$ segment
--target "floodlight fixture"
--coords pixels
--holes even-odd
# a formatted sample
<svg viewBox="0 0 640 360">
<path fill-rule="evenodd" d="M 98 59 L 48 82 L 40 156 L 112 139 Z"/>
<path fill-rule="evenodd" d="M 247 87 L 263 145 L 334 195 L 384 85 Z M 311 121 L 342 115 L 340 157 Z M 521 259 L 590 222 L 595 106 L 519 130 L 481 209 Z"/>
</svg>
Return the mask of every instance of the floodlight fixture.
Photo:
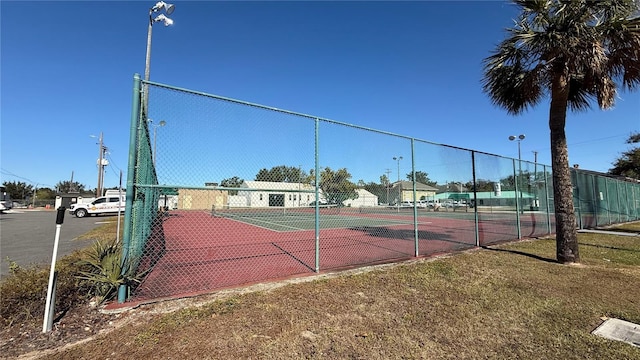
<svg viewBox="0 0 640 360">
<path fill-rule="evenodd" d="M 163 14 L 159 14 L 155 19 L 154 17 L 153 22 L 163 22 L 165 26 L 168 26 L 173 25 L 173 20 L 167 17 Z"/>
<path fill-rule="evenodd" d="M 175 5 L 166 3 L 163 1 L 158 1 L 151 9 L 152 12 L 157 12 L 161 10 L 164 10 L 167 15 L 171 15 L 175 9 Z"/>
</svg>

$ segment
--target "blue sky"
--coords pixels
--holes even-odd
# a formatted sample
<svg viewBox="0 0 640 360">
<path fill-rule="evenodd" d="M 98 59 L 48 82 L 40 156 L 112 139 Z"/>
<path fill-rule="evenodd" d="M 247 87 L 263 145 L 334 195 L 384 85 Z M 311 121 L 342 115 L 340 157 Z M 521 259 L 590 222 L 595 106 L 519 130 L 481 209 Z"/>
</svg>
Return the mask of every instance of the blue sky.
<svg viewBox="0 0 640 360">
<path fill-rule="evenodd" d="M 518 12 L 511 4 L 499 1 L 351 2 L 177 2 L 171 27 L 154 24 L 150 77 L 153 81 L 349 123 L 444 144 L 517 158 L 517 143 L 508 140 L 509 135 L 527 134 L 521 145 L 522 159 L 532 161 L 537 150 L 539 163 L 549 164 L 548 101 L 521 116 L 510 116 L 494 106 L 481 90 L 482 62 L 502 39 Z M 105 187 L 117 186 L 120 168 L 126 173 L 133 73 L 144 73 L 148 11 L 155 1 L 103 2 L 0 2 L 1 29 L 1 181 L 24 181 L 33 185 L 53 187 L 57 182 L 71 178 L 93 189 L 97 184 L 97 137 L 102 131 L 110 163 L 105 172 Z M 623 143 L 632 132 L 640 130 L 640 92 L 621 91 L 614 110 L 568 113 L 567 128 L 570 163 L 585 169 L 606 172 L 619 154 L 630 147 Z M 354 174 L 354 180 L 376 181 L 389 168 L 392 181 L 397 173 L 393 156 L 410 156 L 391 151 L 363 173 Z M 238 174 L 248 179 L 269 162 L 260 157 L 242 160 L 242 166 L 206 175 L 211 182 Z M 177 131 L 176 119 L 167 120 L 167 126 L 159 130 L 158 148 L 166 148 Z M 407 174 L 410 164 L 403 160 L 400 173 Z M 274 150 L 255 148 L 247 149 L 256 154 Z M 331 148 L 330 139 L 323 139 L 323 149 Z M 303 165 L 299 159 L 292 159 L 288 166 Z M 364 151 L 373 146 L 364 139 Z"/>
</svg>

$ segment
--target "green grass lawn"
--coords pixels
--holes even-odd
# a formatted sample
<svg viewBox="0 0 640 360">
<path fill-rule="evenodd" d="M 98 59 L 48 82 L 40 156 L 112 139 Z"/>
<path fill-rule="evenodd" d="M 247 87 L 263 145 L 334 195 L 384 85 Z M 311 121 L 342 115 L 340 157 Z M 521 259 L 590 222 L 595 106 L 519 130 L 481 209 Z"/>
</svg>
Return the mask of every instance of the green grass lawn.
<svg viewBox="0 0 640 360">
<path fill-rule="evenodd" d="M 579 234 L 581 265 L 566 266 L 555 263 L 555 240 L 527 241 L 458 254 L 453 256 L 388 266 L 359 273 L 348 273 L 241 295 L 229 296 L 220 300 L 162 315 L 148 315 L 88 342 L 46 356 L 55 359 L 109 358 L 114 359 L 172 358 L 197 359 L 464 359 L 640 359 L 640 348 L 589 334 L 606 317 L 615 317 L 640 324 L 640 237 L 593 234 Z M 640 223 L 625 226 L 627 232 L 640 227 Z"/>
</svg>

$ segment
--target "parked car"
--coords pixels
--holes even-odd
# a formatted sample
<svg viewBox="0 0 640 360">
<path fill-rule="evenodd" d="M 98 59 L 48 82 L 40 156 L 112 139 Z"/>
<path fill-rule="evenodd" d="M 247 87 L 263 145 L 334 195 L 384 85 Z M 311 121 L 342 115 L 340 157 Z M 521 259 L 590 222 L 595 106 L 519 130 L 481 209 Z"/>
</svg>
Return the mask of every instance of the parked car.
<svg viewBox="0 0 640 360">
<path fill-rule="evenodd" d="M 82 218 L 87 216 L 105 214 L 116 214 L 119 212 L 124 212 L 126 200 L 124 195 L 120 198 L 117 196 L 108 196 L 100 197 L 89 203 L 72 204 L 69 209 L 69 213 L 79 218 Z"/>
<path fill-rule="evenodd" d="M 322 200 L 318 202 L 318 205 L 321 206 L 328 205 L 328 203 L 324 201 L 323 202 Z M 315 207 L 316 205 L 316 201 L 312 201 L 309 205 L 311 207 Z"/>
<path fill-rule="evenodd" d="M 427 200 L 425 201 L 426 207 L 431 208 L 440 207 L 440 202 L 437 200 Z"/>
</svg>

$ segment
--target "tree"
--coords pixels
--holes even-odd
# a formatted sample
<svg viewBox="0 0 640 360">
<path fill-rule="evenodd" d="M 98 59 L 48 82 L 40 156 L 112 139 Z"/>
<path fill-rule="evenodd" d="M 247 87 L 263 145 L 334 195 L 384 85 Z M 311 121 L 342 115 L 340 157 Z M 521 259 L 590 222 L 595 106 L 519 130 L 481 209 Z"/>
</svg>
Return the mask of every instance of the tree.
<svg viewBox="0 0 640 360">
<path fill-rule="evenodd" d="M 475 185 L 472 181 L 466 182 L 463 186 L 471 191 L 475 190 L 477 192 L 491 192 L 495 190 L 494 187 L 494 182 L 487 180 L 481 179 L 477 179 L 475 183 Z"/>
<path fill-rule="evenodd" d="M 389 191 L 391 186 L 391 182 L 388 177 L 387 174 L 384 174 L 380 176 L 380 184 L 384 186 L 385 189 L 384 196 L 379 195 L 379 202 L 386 203 L 384 204 L 389 204 Z M 383 199 L 384 197 L 384 201 L 381 201 L 380 199 Z"/>
<path fill-rule="evenodd" d="M 289 182 L 293 183 L 302 182 L 308 176 L 298 167 L 289 167 L 284 165 L 280 165 L 272 168 L 268 170 L 264 168 L 259 171 L 255 178 L 255 181 L 285 182 Z"/>
<path fill-rule="evenodd" d="M 334 171 L 327 166 L 320 174 L 320 187 L 328 203 L 342 205 L 344 200 L 351 199 L 355 199 L 359 196 L 356 190 L 357 186 L 349 180 L 353 176 L 344 168 Z"/>
<path fill-rule="evenodd" d="M 80 193 L 85 192 L 86 188 L 85 185 L 78 183 L 80 182 L 73 181 L 75 182 L 70 181 L 66 180 L 68 181 L 61 181 L 56 184 L 56 188 L 57 188 L 59 193 Z"/>
<path fill-rule="evenodd" d="M 428 176 L 428 173 L 421 171 L 416 171 L 415 174 L 415 178 L 416 182 L 436 187 L 437 183 L 438 182 L 430 180 Z M 413 181 L 412 173 L 408 173 L 407 175 L 406 173 L 406 177 L 409 181 Z"/>
<path fill-rule="evenodd" d="M 47 187 L 43 187 L 45 188 L 38 188 L 36 192 L 36 198 L 42 200 L 48 200 L 55 199 L 56 197 L 56 193 L 54 190 Z"/>
<path fill-rule="evenodd" d="M 34 189 L 32 185 L 28 185 L 23 182 L 14 182 L 16 181 L 8 182 L 4 181 L 3 184 L 8 195 L 13 199 L 25 199 L 28 197 L 32 196 Z"/>
<path fill-rule="evenodd" d="M 387 186 L 383 184 L 379 184 L 374 182 L 370 182 L 365 184 L 361 187 L 374 195 L 378 197 L 378 202 L 381 202 L 386 203 L 387 201 Z"/>
<path fill-rule="evenodd" d="M 557 261 L 561 263 L 579 262 L 576 222 L 570 173 L 565 126 L 567 110 L 578 111 L 589 109 L 595 99 L 601 109 L 608 109 L 614 105 L 619 86 L 634 91 L 640 84 L 640 19 L 637 15 L 638 3 L 634 0 L 572 1 L 550 0 L 527 1 L 521 0 L 511 0 L 521 9 L 521 13 L 513 28 L 509 29 L 509 36 L 499 44 L 493 54 L 484 60 L 483 88 L 494 104 L 505 109 L 510 114 L 519 114 L 539 103 L 546 94 L 550 97 L 549 123 L 556 230 L 556 249 Z"/>
<path fill-rule="evenodd" d="M 384 174 L 380 176 L 380 184 L 386 187 L 388 187 L 390 185 L 390 181 L 387 175 L 385 174 Z"/>
<path fill-rule="evenodd" d="M 607 172 L 610 174 L 615 175 L 619 175 L 640 180 L 640 146 L 636 146 L 625 152 L 613 163 L 614 167 Z M 626 142 L 628 144 L 640 143 L 640 133 L 635 133 L 630 135 Z"/>
<path fill-rule="evenodd" d="M 222 187 L 233 188 L 239 188 L 244 181 L 244 180 L 238 177 L 239 176 L 234 176 L 234 177 L 226 179 L 224 179 L 220 182 Z M 237 195 L 238 191 L 236 190 L 230 190 L 228 195 Z"/>
</svg>

